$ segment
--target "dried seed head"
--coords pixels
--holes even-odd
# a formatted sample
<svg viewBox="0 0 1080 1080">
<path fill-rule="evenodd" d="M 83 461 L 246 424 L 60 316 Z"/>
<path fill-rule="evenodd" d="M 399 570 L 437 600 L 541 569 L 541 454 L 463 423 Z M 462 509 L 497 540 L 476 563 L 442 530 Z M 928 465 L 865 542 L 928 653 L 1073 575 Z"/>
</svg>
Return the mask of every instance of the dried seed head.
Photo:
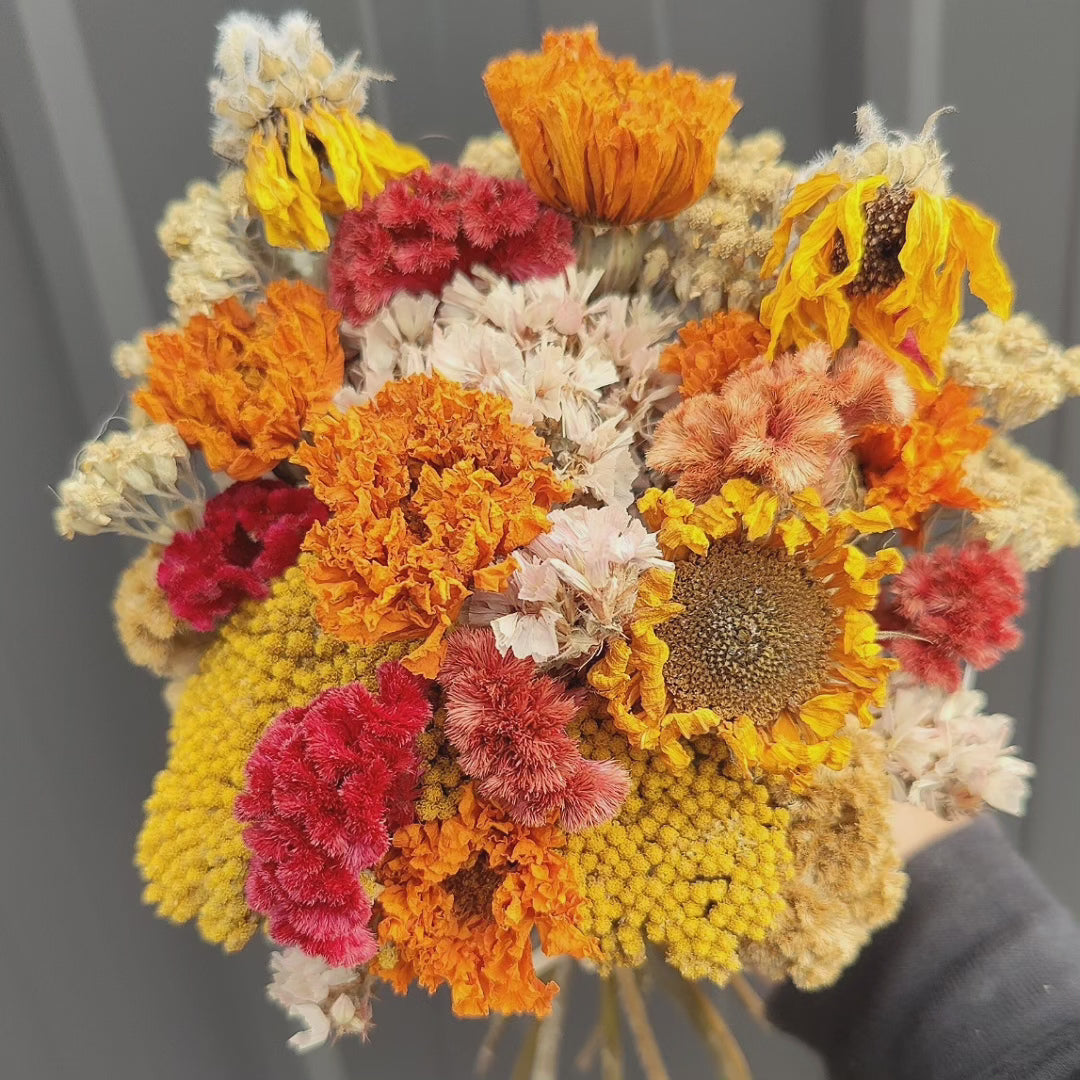
<svg viewBox="0 0 1080 1080">
<path fill-rule="evenodd" d="M 904 277 L 898 257 L 906 239 L 907 218 L 914 202 L 914 195 L 904 187 L 888 187 L 882 189 L 875 199 L 865 207 L 866 224 L 865 247 L 858 273 L 847 287 L 848 294 L 853 297 L 892 290 Z M 831 257 L 832 272 L 837 275 L 849 266 L 849 259 L 845 242 L 841 234 L 837 230 Z"/>
</svg>

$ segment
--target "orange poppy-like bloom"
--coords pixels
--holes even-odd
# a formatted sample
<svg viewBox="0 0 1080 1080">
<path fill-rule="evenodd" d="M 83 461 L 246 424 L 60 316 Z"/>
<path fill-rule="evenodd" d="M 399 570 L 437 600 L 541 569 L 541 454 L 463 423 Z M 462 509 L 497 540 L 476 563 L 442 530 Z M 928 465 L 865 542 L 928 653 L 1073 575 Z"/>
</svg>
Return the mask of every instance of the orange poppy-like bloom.
<svg viewBox="0 0 1080 1080">
<path fill-rule="evenodd" d="M 316 597 L 319 622 L 333 636 L 363 644 L 427 638 L 405 661 L 412 672 L 434 678 L 444 649 L 442 638 L 473 589 L 499 592 L 516 566 L 507 556 L 549 528 L 547 510 L 571 496 L 573 487 L 559 481 L 545 459 L 550 451 L 534 430 L 511 421 L 512 405 L 508 399 L 465 387 L 436 375 L 418 375 L 387 384 L 370 403 L 326 415 L 312 426 L 313 442 L 300 448 L 293 460 L 307 468 L 316 495 L 332 511 L 329 521 L 310 530 L 304 548 L 316 557 L 303 564 Z"/>
<path fill-rule="evenodd" d="M 341 315 L 328 307 L 324 293 L 306 283 L 281 280 L 268 285 L 265 299 L 252 315 L 235 297 L 216 305 L 211 316 L 196 315 L 178 332 L 149 334 L 145 341 L 153 360 L 147 372 L 147 386 L 134 395 L 134 402 L 159 423 L 172 423 L 188 445 L 201 447 L 211 469 L 228 473 L 235 481 L 254 480 L 291 456 L 310 417 L 328 407 L 344 379 L 344 356 L 337 330 Z"/>
<path fill-rule="evenodd" d="M 753 315 L 739 311 L 719 311 L 703 320 L 689 323 L 679 331 L 679 342 L 668 346 L 660 359 L 660 370 L 681 375 L 679 391 L 683 397 L 718 392 L 729 375 L 747 362 L 766 352 L 770 339 L 768 331 Z"/>
<path fill-rule="evenodd" d="M 432 993 L 445 982 L 451 988 L 453 1012 L 460 1016 L 484 1016 L 490 1012 L 547 1014 L 559 986 L 539 981 L 534 969 L 532 935 L 535 928 L 544 953 L 599 959 L 598 945 L 579 929 L 583 906 L 581 877 L 564 859 L 565 836 L 554 826 L 530 828 L 512 824 L 475 798 L 471 783 L 466 788 L 455 817 L 405 827 L 394 834 L 394 847 L 376 873 L 381 884 L 379 938 L 383 946 L 381 974 L 402 994 L 414 979 Z"/>
<path fill-rule="evenodd" d="M 667 559 L 675 563 L 674 573 L 655 570 L 644 576 L 626 640 L 614 640 L 588 674 L 590 685 L 608 700 L 610 716 L 635 747 L 662 752 L 674 769 L 686 768 L 693 756 L 685 740 L 713 730 L 725 740 L 735 761 L 748 775 L 754 766 L 788 776 L 796 787 L 810 782 L 815 765 L 842 768 L 850 752 L 850 740 L 841 733 L 850 715 L 869 726 L 873 707 L 884 704 L 887 674 L 896 667 L 877 642 L 878 627 L 873 617 L 882 577 L 900 571 L 904 560 L 896 549 L 886 548 L 869 557 L 851 543 L 858 533 L 883 532 L 892 526 L 886 511 L 829 513 L 814 488 L 791 495 L 786 506 L 777 495 L 743 478 L 726 482 L 721 493 L 700 504 L 651 488 L 637 504 Z"/>
<path fill-rule="evenodd" d="M 734 77 L 724 76 L 709 81 L 692 72 L 673 71 L 669 65 L 643 72 L 631 58 L 617 59 L 599 49 L 595 26 L 583 30 L 546 33 L 541 53 L 515 53 L 491 63 L 483 79 L 500 123 L 513 141 L 529 184 L 544 202 L 583 219 L 625 226 L 640 221 L 671 218 L 701 197 L 713 174 L 719 141 L 741 104 L 733 95 Z"/>
<path fill-rule="evenodd" d="M 917 412 L 910 422 L 902 425 L 870 425 L 854 446 L 863 468 L 868 488 L 866 506 L 885 508 L 898 527 L 918 535 L 927 512 L 937 506 L 981 511 L 987 504 L 966 485 L 965 470 L 969 457 L 986 446 L 993 432 L 980 422 L 984 413 L 972 403 L 976 391 L 947 380 L 939 393 L 926 391 L 917 393 Z"/>
<path fill-rule="evenodd" d="M 1014 290 L 997 248 L 997 224 L 960 198 L 891 182 L 882 174 L 852 181 L 834 173 L 820 173 L 797 185 L 775 234 L 774 245 L 762 269 L 763 278 L 780 272 L 775 289 L 761 303 L 761 320 L 771 330 L 773 350 L 801 347 L 823 338 L 835 349 L 845 345 L 852 327 L 904 366 L 915 388 L 932 388 L 943 378 L 942 356 L 949 333 L 961 315 L 965 272 L 969 275 L 971 291 L 1003 318 L 1010 314 Z M 901 347 L 911 333 L 921 356 Z"/>
</svg>

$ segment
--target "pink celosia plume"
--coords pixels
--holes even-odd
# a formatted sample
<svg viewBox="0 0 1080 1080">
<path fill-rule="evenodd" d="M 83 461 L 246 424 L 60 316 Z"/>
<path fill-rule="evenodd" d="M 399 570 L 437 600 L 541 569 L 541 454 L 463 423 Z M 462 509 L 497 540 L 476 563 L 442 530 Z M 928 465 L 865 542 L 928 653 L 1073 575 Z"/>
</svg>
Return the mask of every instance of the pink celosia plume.
<svg viewBox="0 0 1080 1080">
<path fill-rule="evenodd" d="M 543 825 L 557 813 L 563 828 L 573 831 L 611 820 L 629 792 L 629 776 L 616 762 L 592 762 L 585 759 L 566 729 L 582 707 L 582 697 L 539 671 L 532 660 L 500 655 L 492 631 L 472 628 L 452 635 L 439 677 L 446 694 L 446 735 L 458 753 L 459 766 L 477 781 L 478 793 L 502 806 L 516 823 L 529 826 Z"/>
<path fill-rule="evenodd" d="M 410 821 L 421 765 L 415 746 L 416 737 L 432 718 L 424 681 L 393 662 L 380 666 L 378 697 L 358 682 L 324 692 L 308 706 L 285 711 L 267 728 L 247 763 L 247 789 L 236 799 L 235 815 L 247 825 L 243 838 L 252 855 L 245 892 L 252 909 L 268 917 L 270 934 L 279 944 L 297 946 L 331 964 L 349 966 L 368 962 L 377 948 L 370 929 L 371 901 L 357 875 L 375 865 L 387 852 L 393 831 Z"/>
</svg>

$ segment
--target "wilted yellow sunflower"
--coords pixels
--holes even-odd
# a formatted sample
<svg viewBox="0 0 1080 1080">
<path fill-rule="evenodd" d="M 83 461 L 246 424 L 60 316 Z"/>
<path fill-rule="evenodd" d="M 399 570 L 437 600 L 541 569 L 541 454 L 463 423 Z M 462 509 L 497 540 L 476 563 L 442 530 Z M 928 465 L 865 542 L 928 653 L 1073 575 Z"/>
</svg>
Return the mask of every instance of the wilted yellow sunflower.
<svg viewBox="0 0 1080 1080">
<path fill-rule="evenodd" d="M 795 495 L 787 509 L 773 493 L 743 478 L 727 482 L 720 494 L 699 505 L 653 488 L 637 504 L 647 524 L 656 531 L 665 557 L 676 563 L 674 572 L 651 571 L 644 579 L 626 641 L 614 641 L 589 674 L 591 685 L 608 700 L 610 715 L 634 746 L 663 752 L 677 770 L 690 762 L 691 752 L 681 740 L 713 730 L 722 737 L 744 770 L 754 766 L 789 775 L 797 786 L 809 777 L 814 766 L 843 767 L 851 744 L 841 733 L 850 716 L 869 726 L 873 707 L 884 703 L 887 673 L 895 667 L 877 642 L 878 628 L 872 615 L 882 578 L 902 568 L 901 553 L 889 547 L 870 557 L 850 543 L 857 533 L 880 532 L 891 527 L 886 511 L 828 513 L 814 489 Z"/>
<path fill-rule="evenodd" d="M 852 328 L 903 364 L 916 388 L 932 388 L 942 379 L 942 355 L 949 333 L 962 314 L 963 282 L 967 271 L 971 289 L 996 315 L 1009 316 L 1014 290 L 997 248 L 997 225 L 972 205 L 948 193 L 941 172 L 910 174 L 887 167 L 898 154 L 898 143 L 875 143 L 858 158 L 837 153 L 831 166 L 795 187 L 761 273 L 764 278 L 780 271 L 775 289 L 762 301 L 761 320 L 772 333 L 771 350 L 805 346 L 824 337 L 834 349 L 844 345 Z M 886 165 L 887 171 L 868 176 L 850 168 L 853 162 Z M 905 146 L 937 147 L 924 132 L 923 143 L 907 142 Z M 904 343 L 910 332 L 918 351 Z"/>
<path fill-rule="evenodd" d="M 217 118 L 211 147 L 221 156 L 246 168 L 246 198 L 262 217 L 270 245 L 323 251 L 330 243 L 324 213 L 336 216 L 382 190 L 387 181 L 428 165 L 426 157 L 413 147 L 397 144 L 391 135 L 362 114 L 373 72 L 359 66 L 355 52 L 338 63 L 324 48 L 318 26 L 307 16 L 296 12 L 283 16 L 277 25 L 241 12 L 222 22 L 216 56 L 217 76 L 210 82 L 212 106 Z"/>
</svg>

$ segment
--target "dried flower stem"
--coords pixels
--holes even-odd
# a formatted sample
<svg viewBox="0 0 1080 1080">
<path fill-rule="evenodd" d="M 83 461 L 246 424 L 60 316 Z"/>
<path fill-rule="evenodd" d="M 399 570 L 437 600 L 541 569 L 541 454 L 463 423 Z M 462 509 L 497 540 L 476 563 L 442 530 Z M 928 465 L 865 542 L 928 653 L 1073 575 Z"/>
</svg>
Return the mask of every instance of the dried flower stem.
<svg viewBox="0 0 1080 1080">
<path fill-rule="evenodd" d="M 704 1039 L 716 1062 L 719 1077 L 723 1080 L 753 1080 L 748 1063 L 736 1038 L 718 1010 L 699 985 L 684 978 L 665 964 L 664 976 L 671 988 L 673 996 L 683 1007 L 692 1022 Z"/>
<path fill-rule="evenodd" d="M 766 1006 L 763 998 L 743 974 L 734 974 L 729 985 L 747 1011 L 764 1030 L 772 1030 L 772 1026 L 768 1019 Z"/>
<path fill-rule="evenodd" d="M 648 1018 L 646 1006 L 632 969 L 624 967 L 615 967 L 613 977 L 618 993 L 618 997 L 631 1032 L 642 1068 L 647 1080 L 671 1080 L 662 1059 L 656 1037 Z"/>
<path fill-rule="evenodd" d="M 474 1065 L 474 1072 L 477 1077 L 483 1077 L 488 1073 L 494 1060 L 495 1052 L 500 1041 L 508 1026 L 509 1020 L 508 1015 L 495 1013 L 491 1016 L 485 1036 L 477 1052 Z"/>
<path fill-rule="evenodd" d="M 568 984 L 573 971 L 574 961 L 566 956 L 558 960 L 553 970 L 553 976 L 558 981 L 560 989 L 552 1004 L 551 1013 L 539 1024 L 530 1080 L 557 1080 L 559 1069 L 559 1053 L 561 1048 L 566 1011 Z"/>
<path fill-rule="evenodd" d="M 600 1051 L 601 1080 L 624 1080 L 624 1054 L 621 1033 L 617 988 L 613 978 L 608 977 L 603 980 L 601 992 L 600 1017 L 599 1029 L 602 1039 Z"/>
<path fill-rule="evenodd" d="M 540 1028 L 540 1021 L 534 1021 L 530 1027 L 515 1063 L 509 1080 L 530 1080 L 536 1055 Z"/>
</svg>

